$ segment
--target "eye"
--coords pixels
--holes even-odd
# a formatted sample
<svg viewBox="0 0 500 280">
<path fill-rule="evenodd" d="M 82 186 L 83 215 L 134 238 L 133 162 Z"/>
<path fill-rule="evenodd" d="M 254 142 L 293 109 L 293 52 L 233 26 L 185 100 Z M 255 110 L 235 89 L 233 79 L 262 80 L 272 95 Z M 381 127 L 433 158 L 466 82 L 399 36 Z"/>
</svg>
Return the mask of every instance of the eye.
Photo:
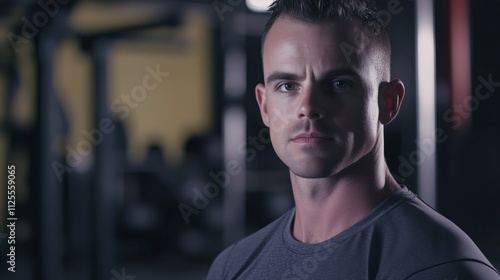
<svg viewBox="0 0 500 280">
<path fill-rule="evenodd" d="M 347 81 L 343 80 L 334 80 L 332 83 L 333 87 L 339 89 L 345 89 L 345 88 L 349 87 L 349 83 Z"/>
<path fill-rule="evenodd" d="M 286 82 L 281 84 L 278 86 L 278 91 L 285 92 L 289 92 L 295 90 L 296 88 L 294 84 L 290 82 Z"/>
<path fill-rule="evenodd" d="M 352 85 L 351 84 L 349 81 L 341 79 L 336 79 L 331 82 L 331 86 L 333 90 L 340 91 L 346 91 L 350 89 Z"/>
</svg>

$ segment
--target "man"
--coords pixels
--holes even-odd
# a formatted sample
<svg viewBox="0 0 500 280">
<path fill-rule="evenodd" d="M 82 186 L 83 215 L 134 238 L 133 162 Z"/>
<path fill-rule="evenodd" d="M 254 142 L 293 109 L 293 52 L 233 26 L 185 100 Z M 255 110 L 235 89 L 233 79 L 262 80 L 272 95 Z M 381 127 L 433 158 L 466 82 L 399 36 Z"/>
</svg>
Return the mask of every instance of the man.
<svg viewBox="0 0 500 280">
<path fill-rule="evenodd" d="M 457 279 L 500 279 L 498 273 L 467 235 L 451 222 L 429 207 L 407 189 L 396 182 L 389 171 L 384 158 L 383 127 L 396 117 L 404 96 L 404 85 L 399 79 L 390 80 L 390 45 L 388 35 L 380 24 L 372 4 L 362 0 L 348 1 L 308 0 L 277 0 L 270 7 L 271 16 L 263 37 L 263 53 L 264 83 L 256 86 L 256 97 L 264 124 L 269 127 L 273 146 L 280 159 L 289 167 L 295 207 L 266 227 L 224 250 L 212 264 L 208 279 Z"/>
</svg>

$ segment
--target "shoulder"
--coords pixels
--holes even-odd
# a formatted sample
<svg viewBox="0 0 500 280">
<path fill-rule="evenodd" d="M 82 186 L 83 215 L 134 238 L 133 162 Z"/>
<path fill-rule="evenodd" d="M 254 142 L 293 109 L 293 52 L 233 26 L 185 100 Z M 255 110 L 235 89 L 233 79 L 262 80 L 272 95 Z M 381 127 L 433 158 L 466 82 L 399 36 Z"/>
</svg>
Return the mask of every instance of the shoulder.
<svg viewBox="0 0 500 280">
<path fill-rule="evenodd" d="M 453 255 L 467 257 L 481 257 L 482 254 L 474 243 L 467 234 L 451 221 L 426 204 L 417 197 L 412 197 L 401 204 L 390 216 L 390 222 L 397 223 L 397 232 L 400 238 L 409 246 L 436 253 L 447 255 Z"/>
<path fill-rule="evenodd" d="M 271 250 L 276 247 L 276 243 L 280 242 L 282 239 L 283 230 L 293 213 L 293 208 L 274 221 L 258 231 L 250 235 L 231 245 L 221 252 L 212 263 L 207 279 L 224 279 L 225 277 L 232 268 L 238 267 L 242 267 L 250 258 L 260 254 L 265 254 L 265 250 Z"/>
<path fill-rule="evenodd" d="M 467 279 L 499 279 L 496 271 L 476 245 L 465 232 L 448 219 L 440 214 L 417 197 L 410 193 L 401 202 L 376 223 L 377 230 L 385 237 L 381 238 L 387 242 L 383 251 L 393 257 L 385 259 L 390 260 L 399 259 L 397 263 L 393 261 L 387 265 L 394 271 L 401 271 L 399 277 L 403 279 L 456 279 L 448 273 L 455 271 L 459 279 L 465 279 L 463 275 L 476 275 L 492 273 L 498 278 L 475 278 L 465 277 Z M 441 273 L 450 277 L 429 278 L 428 275 L 441 275 Z"/>
<path fill-rule="evenodd" d="M 447 279 L 451 280 L 460 279 L 490 280 L 500 280 L 500 274 L 492 267 L 480 261 L 469 259 L 459 260 L 451 261 L 435 265 L 416 272 L 409 276 L 406 280 L 430 280 L 434 279 L 438 280 Z"/>
<path fill-rule="evenodd" d="M 377 230 L 383 232 L 385 236 L 393 242 L 406 248 L 411 248 L 438 253 L 445 253 L 453 255 L 459 255 L 470 256 L 471 249 L 477 248 L 470 238 L 461 229 L 448 219 L 429 206 L 414 194 L 406 189 L 400 192 L 397 197 L 388 209 L 374 224 Z M 471 252 L 475 253 L 475 249 Z"/>
</svg>

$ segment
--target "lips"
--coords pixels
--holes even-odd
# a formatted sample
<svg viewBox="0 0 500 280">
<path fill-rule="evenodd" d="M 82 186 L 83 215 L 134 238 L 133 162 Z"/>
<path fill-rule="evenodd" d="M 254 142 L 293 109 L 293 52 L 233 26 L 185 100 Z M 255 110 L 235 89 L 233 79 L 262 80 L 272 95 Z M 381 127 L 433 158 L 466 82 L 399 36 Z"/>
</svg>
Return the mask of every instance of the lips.
<svg viewBox="0 0 500 280">
<path fill-rule="evenodd" d="M 298 143 L 310 144 L 319 143 L 326 141 L 330 141 L 334 139 L 332 138 L 320 133 L 312 132 L 310 133 L 301 133 L 293 137 L 292 137 L 291 141 Z"/>
</svg>

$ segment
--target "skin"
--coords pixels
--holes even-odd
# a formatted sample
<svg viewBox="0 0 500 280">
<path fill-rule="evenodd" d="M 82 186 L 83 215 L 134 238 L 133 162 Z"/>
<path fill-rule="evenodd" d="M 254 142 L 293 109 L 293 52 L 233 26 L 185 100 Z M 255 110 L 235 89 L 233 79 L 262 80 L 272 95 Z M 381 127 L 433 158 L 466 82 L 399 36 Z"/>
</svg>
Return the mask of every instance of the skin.
<svg viewBox="0 0 500 280">
<path fill-rule="evenodd" d="M 273 146 L 280 159 L 289 167 L 292 187 L 296 208 L 292 232 L 297 240 L 306 243 L 318 243 L 329 239 L 351 226 L 365 216 L 377 205 L 400 187 L 391 175 L 384 158 L 383 127 L 396 117 L 404 96 L 404 84 L 399 80 L 386 81 L 376 68 L 381 53 L 375 43 L 363 36 L 355 36 L 356 31 L 363 28 L 359 22 L 328 22 L 317 24 L 305 23 L 279 17 L 269 31 L 263 46 L 264 84 L 258 84 L 254 90 L 264 124 L 269 127 Z M 340 46 L 342 41 L 356 47 L 356 51 L 347 58 Z"/>
</svg>

